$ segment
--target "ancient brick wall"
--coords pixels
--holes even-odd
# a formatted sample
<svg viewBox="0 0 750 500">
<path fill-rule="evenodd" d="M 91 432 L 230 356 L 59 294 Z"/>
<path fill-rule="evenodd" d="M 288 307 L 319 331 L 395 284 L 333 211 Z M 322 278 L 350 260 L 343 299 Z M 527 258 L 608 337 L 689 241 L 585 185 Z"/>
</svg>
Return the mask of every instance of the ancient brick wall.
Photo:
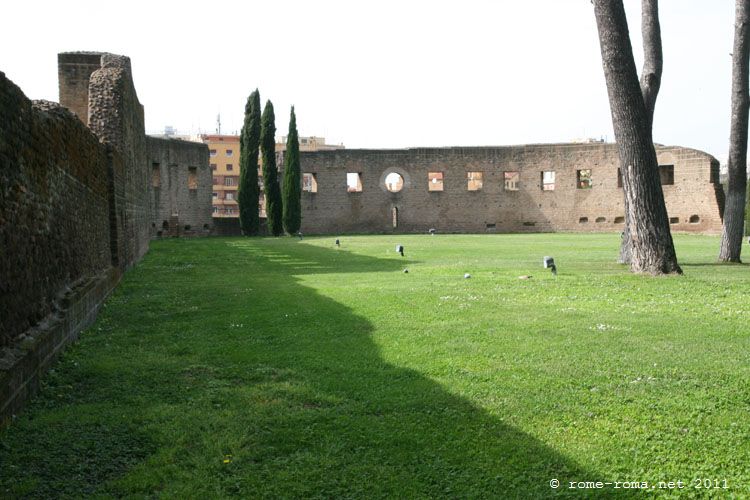
<svg viewBox="0 0 750 500">
<path fill-rule="evenodd" d="M 151 171 L 150 175 L 151 213 L 151 236 L 205 236 L 211 234 L 212 228 L 211 206 L 212 202 L 212 175 L 209 165 L 209 153 L 207 144 L 165 138 L 147 137 L 147 156 Z"/>
<path fill-rule="evenodd" d="M 101 52 L 71 52 L 58 54 L 58 78 L 60 102 L 78 116 L 84 124 L 88 125 L 88 107 L 89 85 L 91 74 L 101 68 Z"/>
<path fill-rule="evenodd" d="M 615 144 L 556 144 L 501 147 L 437 148 L 394 150 L 349 150 L 306 152 L 301 154 L 301 172 L 314 174 L 318 192 L 302 192 L 303 217 L 301 230 L 305 233 L 348 233 L 426 232 L 430 227 L 446 232 L 621 231 L 624 226 L 623 192 L 618 185 L 618 156 Z M 674 230 L 713 233 L 720 232 L 723 202 L 717 182 L 718 162 L 708 154 L 680 147 L 657 147 L 659 164 L 672 166 L 674 184 L 664 186 L 665 199 Z M 394 193 L 385 188 L 385 177 L 392 172 L 400 173 L 404 183 L 402 190 Z M 347 192 L 347 173 L 359 173 L 362 185 L 362 192 Z M 428 191 L 428 175 L 439 172 L 443 177 L 443 191 Z M 468 172 L 481 172 L 482 186 L 477 190 L 468 190 Z M 591 189 L 580 189 L 579 170 L 590 170 Z M 554 189 L 543 190 L 543 171 L 554 172 Z M 506 189 L 506 173 L 518 175 L 517 190 Z"/>
<path fill-rule="evenodd" d="M 64 106 L 47 102 L 31 102 L 0 72 L 0 425 L 38 389 L 39 379 L 66 344 L 78 337 L 79 332 L 94 320 L 100 305 L 119 280 L 123 270 L 135 264 L 148 249 L 151 201 L 143 111 L 133 85 L 129 58 L 109 54 L 77 53 L 59 55 L 60 96 Z M 205 218 L 210 221 L 210 200 L 206 205 Z"/>
<path fill-rule="evenodd" d="M 108 179 L 109 151 L 69 110 L 48 102 L 30 102 L 17 87 L 0 72 L 0 201 L 0 341 L 3 345 L 54 310 L 58 295 L 79 280 L 102 272 L 111 266 Z"/>
<path fill-rule="evenodd" d="M 218 236 L 241 236 L 242 233 L 238 217 L 217 217 L 213 219 L 213 233 Z"/>
<path fill-rule="evenodd" d="M 139 261 L 148 250 L 150 219 L 149 169 L 146 158 L 146 142 L 143 106 L 139 102 L 133 82 L 129 57 L 103 53 L 101 57 L 101 68 L 91 74 L 89 85 L 89 126 L 102 142 L 109 144 L 122 155 L 124 164 L 123 191 L 124 214 L 123 219 L 123 254 L 120 264 L 127 268 Z"/>
</svg>

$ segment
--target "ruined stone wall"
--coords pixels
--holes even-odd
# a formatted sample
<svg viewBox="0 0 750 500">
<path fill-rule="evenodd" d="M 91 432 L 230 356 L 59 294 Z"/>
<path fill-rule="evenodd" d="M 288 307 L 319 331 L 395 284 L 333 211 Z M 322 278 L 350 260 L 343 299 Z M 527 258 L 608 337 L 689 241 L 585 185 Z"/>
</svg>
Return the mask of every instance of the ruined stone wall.
<svg viewBox="0 0 750 500">
<path fill-rule="evenodd" d="M 99 305 L 119 279 L 119 273 L 112 266 L 110 213 L 109 206 L 110 179 L 108 171 L 118 168 L 118 154 L 98 140 L 74 114 L 54 103 L 28 100 L 17 86 L 0 73 L 0 422 L 16 411 L 37 388 L 40 374 L 71 339 L 91 321 Z"/>
<path fill-rule="evenodd" d="M 239 221 L 239 217 L 217 217 L 213 219 L 213 234 L 219 236 L 242 236 L 242 233 Z M 264 232 L 259 233 L 264 235 Z"/>
<path fill-rule="evenodd" d="M 89 85 L 91 74 L 101 68 L 101 52 L 71 52 L 58 54 L 58 79 L 60 102 L 74 113 L 84 124 L 88 125 L 88 109 Z"/>
<path fill-rule="evenodd" d="M 57 295 L 65 288 L 83 277 L 97 274 L 111 266 L 107 167 L 109 162 L 107 149 L 72 113 L 56 104 L 47 102 L 30 102 L 17 87 L 0 73 L 0 186 L 0 223 L 0 284 L 2 295 L 0 302 L 0 328 L 3 344 L 52 311 Z"/>
<path fill-rule="evenodd" d="M 301 153 L 301 171 L 315 174 L 318 193 L 302 192 L 303 217 L 301 230 L 305 233 L 363 233 L 424 232 L 431 228 L 446 232 L 511 232 L 578 231 L 588 232 L 621 231 L 624 226 L 623 191 L 618 185 L 618 157 L 616 144 L 555 144 L 500 147 L 436 148 L 394 150 L 344 150 Z M 660 165 L 673 165 L 674 184 L 663 186 L 673 230 L 712 233 L 720 232 L 723 199 L 718 192 L 718 162 L 708 154 L 680 147 L 657 147 Z M 403 189 L 397 193 L 388 192 L 384 179 L 391 172 L 399 173 L 404 179 Z M 361 173 L 362 192 L 347 192 L 346 172 Z M 431 171 L 443 173 L 444 191 L 428 191 L 428 175 Z M 482 188 L 476 191 L 467 190 L 467 172 L 482 172 Z M 592 185 L 591 189 L 579 189 L 577 171 L 591 169 Z M 542 171 L 555 171 L 555 190 L 542 190 Z M 505 188 L 505 172 L 519 172 L 518 191 L 512 191 Z"/>
<path fill-rule="evenodd" d="M 89 86 L 89 126 L 102 142 L 109 144 L 122 155 L 124 164 L 123 189 L 124 214 L 123 219 L 123 254 L 121 263 L 126 269 L 139 261 L 148 250 L 150 219 L 149 169 L 146 158 L 146 138 L 143 106 L 139 102 L 133 82 L 129 57 L 103 53 L 101 57 L 101 68 L 91 74 Z"/>
<path fill-rule="evenodd" d="M 109 54 L 77 53 L 59 55 L 60 96 L 63 106 L 54 103 L 29 101 L 21 91 L 0 72 L 0 425 L 37 390 L 40 378 L 66 344 L 77 338 L 80 331 L 93 321 L 101 304 L 119 280 L 123 270 L 135 264 L 148 249 L 151 214 L 143 112 L 132 81 L 129 58 Z"/>
<path fill-rule="evenodd" d="M 147 150 L 148 162 L 151 167 L 150 181 L 151 207 L 151 237 L 162 236 L 205 236 L 211 234 L 212 228 L 211 206 L 212 202 L 212 173 L 209 167 L 209 153 L 207 144 L 165 138 L 147 137 Z"/>
</svg>

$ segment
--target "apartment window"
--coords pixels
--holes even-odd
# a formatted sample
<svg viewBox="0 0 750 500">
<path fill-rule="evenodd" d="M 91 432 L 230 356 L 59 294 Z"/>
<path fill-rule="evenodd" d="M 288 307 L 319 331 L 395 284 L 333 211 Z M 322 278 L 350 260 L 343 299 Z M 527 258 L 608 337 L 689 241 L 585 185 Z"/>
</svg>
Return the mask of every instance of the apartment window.
<svg viewBox="0 0 750 500">
<path fill-rule="evenodd" d="M 226 192 L 225 193 L 225 200 L 230 200 L 228 201 L 235 200 L 235 192 L 233 191 L 228 191 Z"/>
<path fill-rule="evenodd" d="M 217 170 L 217 164 L 213 163 L 211 163 L 210 166 L 211 170 L 213 171 Z"/>
<path fill-rule="evenodd" d="M 226 208 L 225 211 L 226 214 L 230 215 L 235 213 L 235 209 L 230 207 L 231 208 Z"/>
<path fill-rule="evenodd" d="M 197 167 L 189 167 L 188 172 L 188 188 L 191 190 L 196 190 L 198 187 Z"/>
<path fill-rule="evenodd" d="M 152 166 L 152 187 L 157 188 L 161 187 L 160 186 L 161 181 L 160 174 L 160 165 L 157 163 L 153 163 Z"/>
<path fill-rule="evenodd" d="M 394 193 L 399 192 L 403 189 L 404 181 L 403 177 L 399 174 L 395 172 L 390 172 L 385 178 L 385 185 L 387 190 Z"/>
<path fill-rule="evenodd" d="M 226 170 L 229 171 L 233 171 L 233 164 L 226 164 Z"/>
<path fill-rule="evenodd" d="M 216 156 L 217 152 L 217 150 L 215 149 L 211 149 L 209 152 L 210 156 L 212 157 Z"/>
<path fill-rule="evenodd" d="M 214 199 L 218 199 L 218 192 L 212 192 L 212 198 Z"/>
<path fill-rule="evenodd" d="M 347 192 L 362 192 L 363 188 L 361 180 L 361 173 L 347 173 Z"/>
<path fill-rule="evenodd" d="M 428 172 L 428 191 L 444 191 L 444 179 L 443 172 Z"/>
<path fill-rule="evenodd" d="M 592 189 L 592 184 L 591 169 L 582 169 L 577 171 L 577 189 Z"/>
<path fill-rule="evenodd" d="M 555 189 L 555 171 L 542 171 L 541 176 L 541 183 L 543 191 L 551 191 Z"/>
<path fill-rule="evenodd" d="M 313 193 L 317 193 L 317 182 L 315 173 L 303 173 L 303 191 Z"/>
<path fill-rule="evenodd" d="M 233 156 L 233 150 L 231 149 L 226 149 L 226 156 L 230 157 Z"/>
<path fill-rule="evenodd" d="M 507 191 L 518 191 L 519 189 L 520 177 L 520 173 L 517 171 L 505 171 L 504 174 L 504 189 Z"/>
<path fill-rule="evenodd" d="M 483 172 L 467 172 L 467 189 L 470 191 L 478 191 L 482 189 L 483 185 Z"/>
<path fill-rule="evenodd" d="M 224 185 L 227 186 L 235 186 L 236 184 L 236 178 L 234 177 L 229 176 L 224 178 Z"/>
<path fill-rule="evenodd" d="M 660 180 L 662 185 L 674 185 L 674 165 L 659 165 L 659 170 Z"/>
<path fill-rule="evenodd" d="M 212 213 L 214 214 L 218 214 L 219 212 L 219 207 L 217 206 L 213 206 L 212 209 Z"/>
</svg>

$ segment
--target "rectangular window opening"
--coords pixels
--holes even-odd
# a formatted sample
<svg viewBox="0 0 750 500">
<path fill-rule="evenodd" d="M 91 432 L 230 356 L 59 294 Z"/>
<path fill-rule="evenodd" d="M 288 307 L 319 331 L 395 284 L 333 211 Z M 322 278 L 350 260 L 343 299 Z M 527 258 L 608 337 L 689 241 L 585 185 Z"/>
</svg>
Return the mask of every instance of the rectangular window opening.
<svg viewBox="0 0 750 500">
<path fill-rule="evenodd" d="M 361 174 L 354 172 L 355 173 L 349 172 L 346 177 L 347 181 L 347 191 L 351 193 L 352 192 L 362 192 L 363 188 L 361 178 Z"/>
<path fill-rule="evenodd" d="M 478 191 L 482 189 L 483 185 L 483 172 L 467 172 L 467 189 L 470 191 Z"/>
<path fill-rule="evenodd" d="M 303 173 L 303 179 L 302 177 L 303 184 L 302 188 L 304 192 L 317 193 L 317 181 L 315 173 Z"/>
<path fill-rule="evenodd" d="M 555 189 L 555 171 L 541 171 L 541 183 L 543 191 L 551 191 Z"/>
<path fill-rule="evenodd" d="M 233 171 L 233 164 L 226 164 L 226 170 L 229 171 Z"/>
<path fill-rule="evenodd" d="M 231 176 L 229 176 L 224 178 L 224 185 L 227 186 L 235 186 L 236 184 L 236 178 Z"/>
<path fill-rule="evenodd" d="M 216 156 L 217 152 L 217 150 L 216 149 L 212 149 L 209 151 L 210 157 L 212 157 Z"/>
<path fill-rule="evenodd" d="M 188 188 L 191 190 L 196 190 L 198 187 L 197 167 L 188 167 Z"/>
<path fill-rule="evenodd" d="M 153 163 L 152 166 L 152 187 L 156 188 L 160 188 L 161 181 L 160 170 L 160 164 L 158 163 Z"/>
<path fill-rule="evenodd" d="M 659 165 L 659 170 L 660 180 L 662 185 L 674 185 L 674 165 Z"/>
<path fill-rule="evenodd" d="M 233 156 L 233 150 L 231 149 L 226 149 L 226 156 L 230 157 Z"/>
<path fill-rule="evenodd" d="M 518 191 L 519 189 L 520 177 L 520 173 L 517 171 L 505 171 L 504 174 L 504 189 L 507 191 Z"/>
<path fill-rule="evenodd" d="M 582 169 L 577 171 L 577 189 L 592 189 L 592 173 L 591 169 Z"/>
<path fill-rule="evenodd" d="M 444 185 L 443 172 L 428 172 L 428 191 L 435 191 L 435 192 L 444 190 Z"/>
</svg>

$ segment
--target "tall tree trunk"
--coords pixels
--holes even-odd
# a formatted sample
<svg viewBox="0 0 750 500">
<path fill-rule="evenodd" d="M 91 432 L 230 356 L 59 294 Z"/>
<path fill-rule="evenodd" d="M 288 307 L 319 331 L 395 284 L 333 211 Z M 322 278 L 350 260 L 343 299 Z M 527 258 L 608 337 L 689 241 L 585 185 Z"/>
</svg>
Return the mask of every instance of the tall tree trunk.
<svg viewBox="0 0 750 500">
<path fill-rule="evenodd" d="M 740 262 L 745 211 L 747 179 L 746 172 L 748 137 L 748 107 L 750 103 L 750 97 L 748 93 L 748 77 L 750 46 L 750 0 L 736 0 L 735 25 L 732 72 L 732 104 L 728 166 L 728 189 L 725 207 L 719 261 L 728 262 Z"/>
<path fill-rule="evenodd" d="M 604 71 L 608 92 L 614 130 L 618 146 L 627 211 L 630 223 L 630 236 L 632 252 L 630 267 L 632 272 L 658 274 L 681 273 L 676 257 L 659 176 L 648 113 L 636 71 L 624 8 L 621 0 L 593 0 L 594 4 Z"/>
<path fill-rule="evenodd" d="M 656 100 L 660 87 L 663 65 L 663 58 L 658 9 L 658 0 L 642 0 L 641 13 L 641 25 L 644 55 L 644 63 L 641 74 L 640 84 L 642 96 L 646 109 L 649 128 L 652 130 Z M 630 211 L 625 197 L 625 228 L 622 237 L 619 262 L 629 264 L 632 256 L 630 230 L 630 219 L 628 215 Z M 621 172 L 626 165 L 622 165 Z"/>
</svg>

